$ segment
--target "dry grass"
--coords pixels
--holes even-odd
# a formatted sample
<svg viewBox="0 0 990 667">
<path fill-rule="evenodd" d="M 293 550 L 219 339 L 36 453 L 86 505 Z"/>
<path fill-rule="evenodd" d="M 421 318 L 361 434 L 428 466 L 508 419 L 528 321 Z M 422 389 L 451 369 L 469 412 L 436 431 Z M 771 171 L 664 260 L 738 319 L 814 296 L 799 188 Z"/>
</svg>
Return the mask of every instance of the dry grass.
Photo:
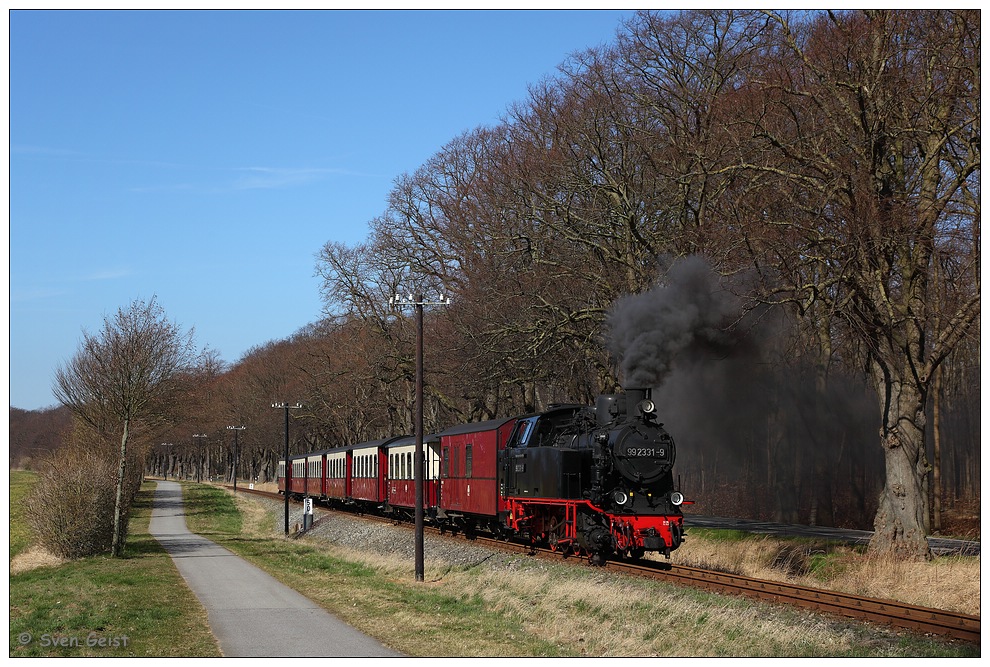
<svg viewBox="0 0 990 667">
<path fill-rule="evenodd" d="M 768 536 L 746 535 L 722 539 L 720 531 L 702 531 L 694 529 L 672 558 L 672 563 L 735 573 L 751 577 L 837 591 L 980 616 L 980 559 L 976 557 L 939 557 L 930 562 L 907 562 L 866 554 L 852 547 L 773 538 Z M 252 526 L 251 532 L 257 537 L 270 534 L 267 512 L 256 502 L 239 502 L 238 507 L 245 516 L 245 528 Z M 345 557 L 389 570 L 394 566 L 388 559 L 355 550 Z M 408 564 L 398 560 L 400 570 Z M 536 586 L 537 582 L 528 582 L 525 587 Z"/>
<path fill-rule="evenodd" d="M 713 595 L 636 579 L 624 580 L 606 572 L 508 555 L 500 567 L 448 568 L 426 560 L 425 584 L 438 599 L 479 600 L 491 617 L 518 619 L 521 633 L 482 637 L 452 631 L 446 636 L 443 650 L 429 639 L 422 645 L 402 644 L 413 655 L 449 655 L 499 658 L 520 655 L 518 645 L 524 636 L 556 646 L 565 655 L 608 658 L 631 657 L 821 656 L 880 655 L 900 641 L 895 634 L 879 629 L 869 632 L 843 621 L 781 607 L 754 604 L 742 598 Z M 334 545 L 334 556 L 348 562 L 361 563 L 389 580 L 413 588 L 409 559 Z M 438 614 L 436 620 L 408 610 L 391 609 L 386 623 L 392 627 L 405 627 L 414 635 L 429 636 L 430 624 L 447 622 Z M 354 611 L 350 621 L 372 627 L 384 622 L 374 617 L 361 621 L 362 613 L 375 614 L 372 609 Z M 905 655 L 900 648 L 892 655 Z"/>
<path fill-rule="evenodd" d="M 278 493 L 278 487 L 276 482 L 267 482 L 265 483 L 254 483 L 254 490 L 272 493 Z M 248 483 L 238 481 L 238 488 L 248 488 Z"/>
<path fill-rule="evenodd" d="M 34 545 L 11 559 L 10 566 L 10 574 L 12 575 L 27 571 L 41 567 L 52 567 L 60 565 L 66 561 L 48 551 L 43 547 Z"/>
<path fill-rule="evenodd" d="M 715 533 L 691 531 L 688 539 L 674 555 L 671 561 L 677 564 L 719 570 L 756 578 L 821 588 L 882 599 L 890 599 L 921 606 L 950 610 L 973 615 L 980 615 L 980 561 L 978 557 L 941 557 L 928 562 L 907 562 L 891 558 L 866 554 L 855 548 L 756 536 L 739 539 L 719 539 Z"/>
<path fill-rule="evenodd" d="M 340 565 L 328 570 L 317 564 L 309 566 L 300 585 L 314 587 L 303 591 L 366 631 L 385 626 L 403 629 L 401 647 L 411 655 L 500 657 L 530 655 L 618 657 L 623 656 L 927 656 L 929 648 L 903 644 L 904 637 L 879 628 L 870 629 L 843 620 L 772 605 L 760 605 L 733 596 L 715 596 L 688 589 L 613 575 L 608 571 L 507 554 L 462 567 L 432 559 L 428 535 L 425 583 L 414 584 L 408 555 L 379 552 L 311 538 L 288 541 L 301 549 L 332 552 L 334 558 L 368 568 L 377 576 L 328 582 L 319 578 L 339 574 Z M 692 538 L 692 548 L 711 560 L 719 557 L 722 569 L 735 558 L 764 563 L 773 547 L 768 540 L 747 538 L 725 543 Z M 243 517 L 244 534 L 273 539 L 271 506 L 245 494 L 236 500 Z M 377 596 L 392 600 L 383 606 L 359 604 L 350 597 L 363 586 L 381 586 Z M 478 608 L 498 623 L 488 621 L 482 633 L 465 625 Z M 536 653 L 525 653 L 534 644 L 556 647 Z M 438 644 L 437 627 L 444 640 Z"/>
</svg>

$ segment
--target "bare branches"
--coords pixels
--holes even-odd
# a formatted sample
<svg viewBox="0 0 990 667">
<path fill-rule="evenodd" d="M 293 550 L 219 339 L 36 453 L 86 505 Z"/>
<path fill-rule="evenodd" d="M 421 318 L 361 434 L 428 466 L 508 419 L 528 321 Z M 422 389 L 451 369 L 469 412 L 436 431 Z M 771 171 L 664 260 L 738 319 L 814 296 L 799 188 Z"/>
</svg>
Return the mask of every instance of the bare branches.
<svg viewBox="0 0 990 667">
<path fill-rule="evenodd" d="M 119 309 L 114 317 L 105 318 L 103 328 L 98 336 L 85 333 L 80 349 L 69 363 L 56 370 L 54 392 L 59 401 L 69 408 L 77 419 L 101 438 L 116 432 L 119 442 L 116 500 L 114 504 L 112 554 L 119 557 L 123 544 L 127 511 L 130 501 L 125 492 L 130 440 L 135 433 L 145 438 L 158 432 L 175 417 L 173 401 L 181 384 L 183 374 L 191 370 L 196 360 L 192 332 L 185 334 L 169 320 L 153 297 L 149 302 L 135 301 L 126 309 Z"/>
</svg>

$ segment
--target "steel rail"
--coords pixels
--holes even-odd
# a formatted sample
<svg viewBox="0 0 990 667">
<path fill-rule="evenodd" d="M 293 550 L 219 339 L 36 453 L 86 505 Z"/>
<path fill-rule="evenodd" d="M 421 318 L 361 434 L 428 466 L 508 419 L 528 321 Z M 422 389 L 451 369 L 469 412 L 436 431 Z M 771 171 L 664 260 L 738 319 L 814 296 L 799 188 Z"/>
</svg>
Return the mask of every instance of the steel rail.
<svg viewBox="0 0 990 667">
<path fill-rule="evenodd" d="M 760 579 L 684 566 L 674 565 L 668 570 L 656 566 L 625 563 L 616 563 L 618 569 L 682 585 L 686 584 L 719 593 L 740 594 L 752 598 L 781 603 L 903 629 L 949 637 L 972 643 L 980 643 L 980 617 L 949 611 L 916 606 L 891 600 L 884 600 Z"/>
</svg>

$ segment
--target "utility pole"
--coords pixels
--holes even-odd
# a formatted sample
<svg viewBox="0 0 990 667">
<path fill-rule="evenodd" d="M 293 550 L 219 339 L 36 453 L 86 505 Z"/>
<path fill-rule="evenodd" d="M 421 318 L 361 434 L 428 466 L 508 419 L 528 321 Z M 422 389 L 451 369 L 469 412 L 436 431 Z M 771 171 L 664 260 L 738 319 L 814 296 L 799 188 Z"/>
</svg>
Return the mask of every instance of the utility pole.
<svg viewBox="0 0 990 667">
<path fill-rule="evenodd" d="M 450 305 L 450 298 L 442 295 L 439 301 L 426 301 L 421 294 L 414 297 L 411 293 L 406 299 L 397 294 L 388 300 L 392 308 L 411 305 L 415 307 L 416 317 L 416 388 L 415 433 L 416 442 L 414 460 L 415 516 L 415 581 L 423 581 L 425 572 L 424 559 L 424 491 L 423 418 L 424 407 L 423 388 L 424 377 L 423 362 L 423 310 L 425 305 Z"/>
<path fill-rule="evenodd" d="M 227 426 L 227 430 L 233 430 L 235 435 L 234 453 L 233 462 L 233 490 L 236 495 L 237 486 L 236 482 L 237 478 L 238 460 L 239 447 L 238 438 L 239 432 L 246 429 L 246 427 L 242 425 L 240 426 Z"/>
<path fill-rule="evenodd" d="M 285 468 L 284 475 L 285 481 L 284 504 L 284 530 L 287 538 L 289 534 L 289 488 L 291 477 L 291 468 L 289 458 L 289 409 L 300 409 L 303 407 L 301 403 L 290 405 L 284 402 L 272 404 L 272 408 L 284 410 L 284 456 Z"/>
</svg>

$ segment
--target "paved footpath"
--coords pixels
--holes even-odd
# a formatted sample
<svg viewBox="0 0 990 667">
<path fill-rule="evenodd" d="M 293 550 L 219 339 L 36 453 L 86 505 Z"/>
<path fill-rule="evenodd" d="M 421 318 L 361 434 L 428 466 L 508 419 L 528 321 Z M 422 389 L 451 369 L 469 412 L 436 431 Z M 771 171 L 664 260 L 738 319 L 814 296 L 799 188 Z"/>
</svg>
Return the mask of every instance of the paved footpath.
<svg viewBox="0 0 990 667">
<path fill-rule="evenodd" d="M 401 655 L 344 623 L 305 597 L 286 586 L 258 568 L 211 541 L 190 532 L 186 526 L 180 485 L 174 482 L 158 482 L 149 531 L 166 549 L 189 586 L 207 610 L 209 624 L 226 657 L 397 657 Z"/>
</svg>

